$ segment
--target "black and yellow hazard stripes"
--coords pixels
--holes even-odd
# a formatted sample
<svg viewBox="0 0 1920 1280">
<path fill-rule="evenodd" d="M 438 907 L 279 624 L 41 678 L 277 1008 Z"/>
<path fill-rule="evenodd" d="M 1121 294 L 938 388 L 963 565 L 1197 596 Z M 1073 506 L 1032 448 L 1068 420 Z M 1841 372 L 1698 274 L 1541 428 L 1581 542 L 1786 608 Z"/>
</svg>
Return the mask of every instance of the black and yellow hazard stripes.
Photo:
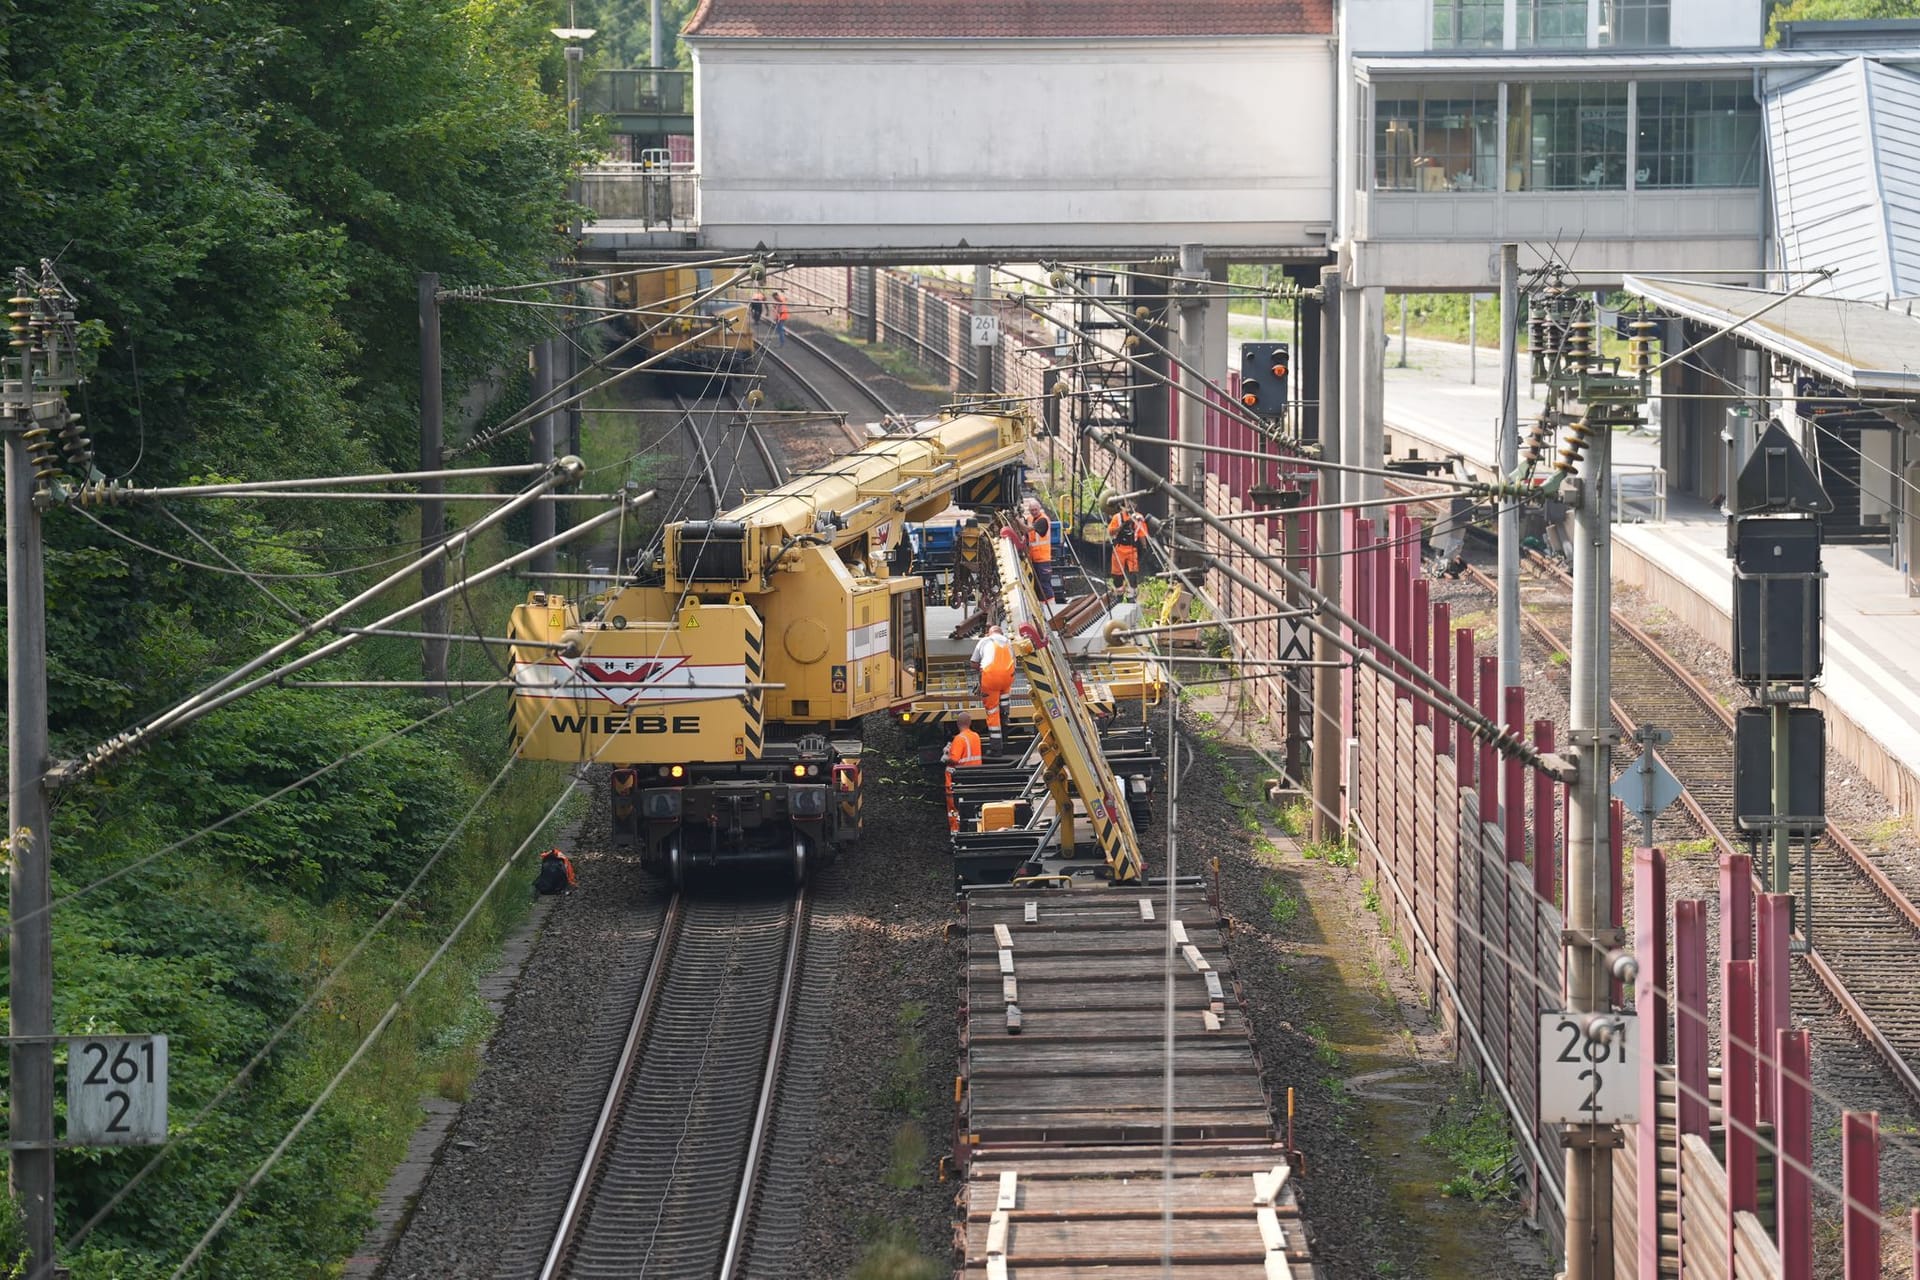
<svg viewBox="0 0 1920 1280">
<path fill-rule="evenodd" d="M 1074 685 L 1072 669 L 1061 645 L 1053 643 L 1026 558 L 1008 539 L 995 539 L 994 551 L 1008 631 L 1014 640 L 1014 651 L 1026 678 L 1044 759 L 1065 831 L 1070 820 L 1073 796 L 1082 804 L 1114 882 L 1135 882 L 1144 874 L 1139 842 L 1119 784 L 1104 759 L 1096 726 Z"/>
<path fill-rule="evenodd" d="M 740 747 L 745 759 L 757 759 L 761 756 L 765 737 L 765 693 L 761 687 L 764 682 L 764 623 L 757 613 L 748 613 L 743 631 L 743 648 L 746 688 L 741 696 L 745 710 Z"/>
</svg>

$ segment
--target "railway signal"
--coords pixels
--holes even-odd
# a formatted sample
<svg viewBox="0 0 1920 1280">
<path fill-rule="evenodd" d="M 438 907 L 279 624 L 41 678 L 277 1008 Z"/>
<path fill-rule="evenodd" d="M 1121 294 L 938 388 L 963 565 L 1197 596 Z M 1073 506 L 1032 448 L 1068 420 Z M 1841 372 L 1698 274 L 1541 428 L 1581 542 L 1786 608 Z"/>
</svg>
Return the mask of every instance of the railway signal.
<svg viewBox="0 0 1920 1280">
<path fill-rule="evenodd" d="M 1286 412 L 1288 381 L 1290 370 L 1290 345 L 1285 342 L 1249 342 L 1242 343 L 1240 394 L 1242 403 L 1257 414 L 1270 419 L 1280 418 Z"/>
<path fill-rule="evenodd" d="M 1734 482 L 1727 552 L 1734 559 L 1733 672 L 1762 705 L 1743 710 L 1737 719 L 1734 782 L 1738 822 L 1757 841 L 1766 836 L 1765 879 L 1772 892 L 1790 893 L 1791 839 L 1809 839 L 1824 827 L 1824 787 L 1806 785 L 1824 776 L 1824 726 L 1822 713 L 1805 705 L 1821 672 L 1821 515 L 1833 511 L 1833 503 L 1795 441 L 1778 421 L 1769 422 Z M 1812 886 L 1808 881 L 1798 920 L 1804 941 L 1811 942 Z M 1802 761 L 1798 783 L 1791 763 Z"/>
</svg>

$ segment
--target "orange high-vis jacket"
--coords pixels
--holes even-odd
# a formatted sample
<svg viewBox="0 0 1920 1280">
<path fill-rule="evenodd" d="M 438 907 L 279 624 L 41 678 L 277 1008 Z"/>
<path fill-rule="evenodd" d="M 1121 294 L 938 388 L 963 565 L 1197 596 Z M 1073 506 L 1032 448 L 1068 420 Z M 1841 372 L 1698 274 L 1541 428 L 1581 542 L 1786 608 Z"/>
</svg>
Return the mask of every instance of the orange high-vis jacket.
<svg viewBox="0 0 1920 1280">
<path fill-rule="evenodd" d="M 983 747 L 979 735 L 970 728 L 958 730 L 950 745 L 949 762 L 954 767 L 978 766 L 983 762 Z"/>
<path fill-rule="evenodd" d="M 985 652 L 981 662 L 981 671 L 984 682 L 1010 682 L 1014 672 L 1014 658 L 1010 641 L 1003 637 L 990 637 L 983 638 L 976 650 L 984 647 Z"/>
<path fill-rule="evenodd" d="M 1050 563 L 1052 551 L 1051 536 L 1051 520 L 1043 515 L 1034 517 L 1031 522 L 1029 537 L 1029 558 L 1036 563 Z"/>
</svg>

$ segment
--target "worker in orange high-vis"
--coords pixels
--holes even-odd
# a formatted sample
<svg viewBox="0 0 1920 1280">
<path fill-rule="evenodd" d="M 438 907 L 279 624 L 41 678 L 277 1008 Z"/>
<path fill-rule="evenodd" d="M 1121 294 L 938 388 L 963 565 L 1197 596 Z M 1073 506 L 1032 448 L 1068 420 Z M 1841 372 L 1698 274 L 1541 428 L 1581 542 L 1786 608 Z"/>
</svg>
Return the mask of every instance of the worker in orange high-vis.
<svg viewBox="0 0 1920 1280">
<path fill-rule="evenodd" d="M 1146 520 L 1137 511 L 1128 499 L 1109 522 L 1110 572 L 1114 589 L 1124 591 L 1126 599 L 1133 600 L 1135 593 L 1133 584 L 1140 571 L 1139 548 L 1149 539 Z"/>
<path fill-rule="evenodd" d="M 954 787 L 953 769 L 975 767 L 983 764 L 983 747 L 978 735 L 971 727 L 971 714 L 963 711 L 958 718 L 958 731 L 942 753 L 942 762 L 947 766 L 944 773 L 950 832 L 958 832 L 960 819 Z"/>
<path fill-rule="evenodd" d="M 1059 585 L 1052 568 L 1052 520 L 1037 500 L 1029 498 L 1027 508 L 1028 552 L 1033 568 L 1037 587 L 1043 599 L 1060 600 Z"/>
<path fill-rule="evenodd" d="M 942 761 L 952 767 L 968 767 L 981 765 L 983 761 L 983 746 L 979 735 L 971 728 L 972 718 L 969 712 L 961 712 L 958 718 L 958 730 L 943 752 Z"/>
<path fill-rule="evenodd" d="M 1001 710 L 1002 700 L 1011 692 L 1014 675 L 1014 657 L 1011 645 L 999 623 L 989 624 L 987 633 L 975 646 L 970 661 L 976 690 L 982 695 L 988 728 L 997 750 L 1004 748 L 1004 733 Z"/>
</svg>

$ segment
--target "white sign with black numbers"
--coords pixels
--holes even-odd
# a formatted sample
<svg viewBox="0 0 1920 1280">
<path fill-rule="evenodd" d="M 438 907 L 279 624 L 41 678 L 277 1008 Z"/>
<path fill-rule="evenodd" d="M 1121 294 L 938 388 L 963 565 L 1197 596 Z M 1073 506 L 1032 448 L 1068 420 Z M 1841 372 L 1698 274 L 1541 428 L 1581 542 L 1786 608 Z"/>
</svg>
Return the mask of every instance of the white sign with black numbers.
<svg viewBox="0 0 1920 1280">
<path fill-rule="evenodd" d="M 997 315 L 992 314 L 975 314 L 970 316 L 970 328 L 971 345 L 978 347 L 991 347 L 997 345 L 999 338 L 999 328 Z"/>
<path fill-rule="evenodd" d="M 1588 1015 L 1549 1011 L 1541 1015 L 1540 1050 L 1540 1118 L 1543 1123 L 1584 1124 L 1632 1123 L 1638 1119 L 1639 1099 L 1638 1081 L 1640 1048 L 1635 1014 L 1607 1015 L 1615 1022 L 1613 1032 L 1605 1041 L 1590 1039 L 1586 1032 Z"/>
<path fill-rule="evenodd" d="M 78 1146 L 161 1145 L 167 1141 L 168 1041 L 165 1035 L 113 1035 L 69 1038 L 67 1141 Z"/>
</svg>

